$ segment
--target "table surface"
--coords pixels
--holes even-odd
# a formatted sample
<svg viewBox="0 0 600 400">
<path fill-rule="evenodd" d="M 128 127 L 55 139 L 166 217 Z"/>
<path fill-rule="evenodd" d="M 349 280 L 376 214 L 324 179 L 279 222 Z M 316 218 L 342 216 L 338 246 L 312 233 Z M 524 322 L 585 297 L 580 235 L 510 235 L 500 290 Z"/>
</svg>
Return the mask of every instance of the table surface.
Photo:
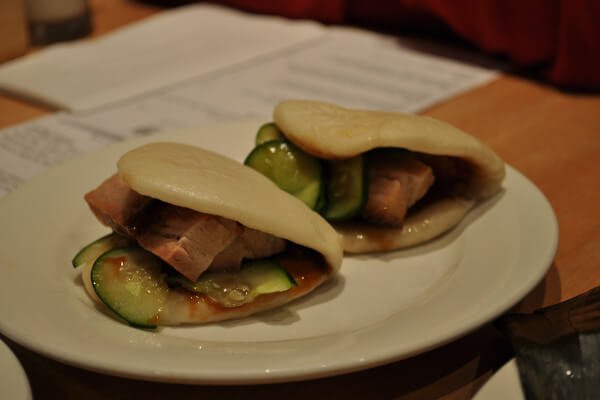
<svg viewBox="0 0 600 400">
<path fill-rule="evenodd" d="M 496 80 L 430 108 L 422 113 L 447 121 L 476 136 L 491 146 L 504 160 L 527 176 L 548 198 L 558 218 L 560 238 L 556 256 L 545 278 L 515 309 L 519 311 L 528 311 L 573 297 L 600 284 L 600 169 L 597 164 L 600 153 L 600 95 L 567 93 L 541 83 L 513 75 L 502 75 Z M 184 398 L 259 398 L 263 399 L 332 398 L 469 399 L 511 355 L 510 347 L 492 325 L 488 324 L 462 338 L 442 347 L 406 360 L 365 371 L 307 382 L 256 386 L 188 386 L 143 382 L 102 375 L 68 366 L 33 353 L 14 343 L 8 342 L 26 370 L 35 398 L 92 399 L 141 397 L 148 399 L 171 397 Z M 159 12 L 161 8 L 125 0 L 90 0 L 94 26 L 93 36 L 97 36 L 123 25 Z M 51 110 L 0 94 L 0 128 L 48 114 Z"/>
</svg>

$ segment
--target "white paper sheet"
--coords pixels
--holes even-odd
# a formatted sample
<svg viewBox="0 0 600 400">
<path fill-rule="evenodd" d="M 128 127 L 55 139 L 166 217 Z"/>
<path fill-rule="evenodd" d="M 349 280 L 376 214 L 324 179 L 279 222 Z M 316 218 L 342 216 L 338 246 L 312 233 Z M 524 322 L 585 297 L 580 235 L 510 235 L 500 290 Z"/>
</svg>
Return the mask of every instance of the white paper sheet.
<svg viewBox="0 0 600 400">
<path fill-rule="evenodd" d="M 150 94 L 74 116 L 82 125 L 109 130 L 130 136 L 215 122 L 250 119 L 269 119 L 274 104 L 285 98 L 307 98 L 335 102 L 348 107 L 408 112 L 416 112 L 458 93 L 490 80 L 496 75 L 495 71 L 417 52 L 405 46 L 395 38 L 352 29 L 334 28 L 315 41 L 277 52 L 268 57 L 257 58 L 210 74 L 205 74 Z"/>
<path fill-rule="evenodd" d="M 280 18 L 254 16 L 211 5 L 200 4 L 175 9 L 118 30 L 100 38 L 56 45 L 0 67 L 0 88 L 16 94 L 68 110 L 85 110 L 137 95 L 228 66 L 315 38 L 324 33 L 324 28 L 318 24 L 305 21 L 292 23 Z"/>
<path fill-rule="evenodd" d="M 74 122 L 70 122 L 68 114 L 58 113 L 47 117 L 43 117 L 27 123 L 4 129 L 0 134 L 0 197 L 16 188 L 28 179 L 52 166 L 56 165 L 79 154 L 94 150 L 121 139 L 115 135 L 105 134 L 89 128 L 83 129 Z"/>
</svg>

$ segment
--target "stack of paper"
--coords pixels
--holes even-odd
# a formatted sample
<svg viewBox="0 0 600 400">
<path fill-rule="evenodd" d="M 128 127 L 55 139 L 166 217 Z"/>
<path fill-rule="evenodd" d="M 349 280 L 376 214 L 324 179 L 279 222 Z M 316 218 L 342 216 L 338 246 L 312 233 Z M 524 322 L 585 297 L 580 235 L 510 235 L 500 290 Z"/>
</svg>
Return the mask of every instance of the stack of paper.
<svg viewBox="0 0 600 400">
<path fill-rule="evenodd" d="M 229 66 L 316 38 L 324 33 L 324 28 L 314 23 L 304 21 L 291 24 L 284 19 L 253 16 L 210 5 L 194 5 L 166 12 L 97 39 L 57 45 L 0 67 L 0 88 L 24 97 L 69 110 L 83 110 L 151 91 L 193 77 Z"/>
</svg>

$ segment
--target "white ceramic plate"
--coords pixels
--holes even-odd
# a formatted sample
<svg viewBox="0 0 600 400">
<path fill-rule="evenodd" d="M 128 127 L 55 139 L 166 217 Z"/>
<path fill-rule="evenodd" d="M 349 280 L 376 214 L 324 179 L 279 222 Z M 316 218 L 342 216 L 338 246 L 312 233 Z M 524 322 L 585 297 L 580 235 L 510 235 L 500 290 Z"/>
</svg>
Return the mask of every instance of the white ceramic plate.
<svg viewBox="0 0 600 400">
<path fill-rule="evenodd" d="M 0 399 L 28 400 L 32 398 L 31 391 L 27 377 L 19 361 L 6 344 L 0 339 Z"/>
<path fill-rule="evenodd" d="M 403 251 L 347 258 L 337 279 L 287 307 L 243 320 L 202 326 L 165 328 L 154 333 L 132 328 L 95 308 L 85 293 L 69 261 L 80 247 L 108 231 L 95 221 L 81 196 L 115 171 L 116 160 L 128 149 L 145 142 L 163 140 L 192 143 L 242 160 L 252 147 L 254 134 L 260 123 L 248 122 L 214 126 L 154 136 L 120 144 L 63 165 L 33 179 L 0 202 L 1 229 L 0 234 L 0 330 L 14 340 L 38 352 L 70 364 L 105 373 L 150 380 L 215 384 L 232 384 L 289 381 L 333 375 L 367 368 L 405 358 L 443 344 L 474 329 L 505 311 L 528 293 L 544 276 L 553 258 L 557 243 L 557 223 L 549 204 L 540 192 L 520 174 L 509 168 L 504 192 L 477 208 L 454 230 L 430 243 Z"/>
<path fill-rule="evenodd" d="M 514 358 L 507 363 L 492 376 L 477 393 L 473 399 L 474 400 L 525 400 L 525 396 L 521 387 L 517 365 Z"/>
</svg>

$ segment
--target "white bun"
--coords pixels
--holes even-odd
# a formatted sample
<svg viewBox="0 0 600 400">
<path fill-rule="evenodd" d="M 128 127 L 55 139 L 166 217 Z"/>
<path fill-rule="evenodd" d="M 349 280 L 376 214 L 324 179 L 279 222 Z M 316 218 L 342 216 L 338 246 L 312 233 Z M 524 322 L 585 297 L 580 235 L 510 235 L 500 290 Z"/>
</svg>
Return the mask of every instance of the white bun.
<svg viewBox="0 0 600 400">
<path fill-rule="evenodd" d="M 129 151 L 118 162 L 118 171 L 123 180 L 136 192 L 172 204 L 209 214 L 221 216 L 238 222 L 248 227 L 274 235 L 319 252 L 324 256 L 332 272 L 337 271 L 341 265 L 342 255 L 338 236 L 333 228 L 318 214 L 310 210 L 301 201 L 281 190 L 270 180 L 254 170 L 224 156 L 196 147 L 183 144 L 162 142 L 148 144 Z"/>
<path fill-rule="evenodd" d="M 500 191 L 505 174 L 504 162 L 486 145 L 472 136 L 444 122 L 428 117 L 402 113 L 354 110 L 329 103 L 307 100 L 286 100 L 276 106 L 273 113 L 274 122 L 289 140 L 307 152 L 321 158 L 330 159 L 340 159 L 349 158 L 376 148 L 388 147 L 401 148 L 425 154 L 460 158 L 468 163 L 471 172 L 458 190 L 452 193 L 452 198 L 446 198 L 432 203 L 415 215 L 410 215 L 402 229 L 374 228 L 368 224 L 335 224 L 336 229 L 342 234 L 344 251 L 358 253 L 390 250 L 414 245 L 432 239 L 456 225 L 464 216 L 475 202 L 489 197 Z"/>
</svg>

